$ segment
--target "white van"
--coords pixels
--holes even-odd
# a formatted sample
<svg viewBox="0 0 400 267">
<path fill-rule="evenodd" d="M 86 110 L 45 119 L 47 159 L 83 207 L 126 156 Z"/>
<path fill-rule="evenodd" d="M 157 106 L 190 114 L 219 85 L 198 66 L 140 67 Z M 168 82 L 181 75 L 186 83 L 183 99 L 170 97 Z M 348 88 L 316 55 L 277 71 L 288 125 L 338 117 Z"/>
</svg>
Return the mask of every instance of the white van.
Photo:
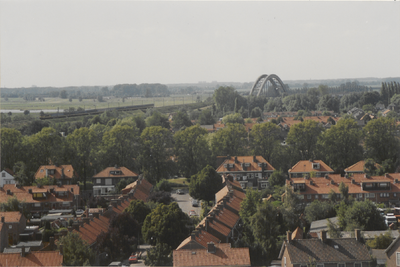
<svg viewBox="0 0 400 267">
<path fill-rule="evenodd" d="M 387 213 L 385 216 L 385 222 L 388 227 L 390 224 L 395 223 L 395 224 L 397 223 L 397 219 L 394 215 L 394 213 Z"/>
</svg>

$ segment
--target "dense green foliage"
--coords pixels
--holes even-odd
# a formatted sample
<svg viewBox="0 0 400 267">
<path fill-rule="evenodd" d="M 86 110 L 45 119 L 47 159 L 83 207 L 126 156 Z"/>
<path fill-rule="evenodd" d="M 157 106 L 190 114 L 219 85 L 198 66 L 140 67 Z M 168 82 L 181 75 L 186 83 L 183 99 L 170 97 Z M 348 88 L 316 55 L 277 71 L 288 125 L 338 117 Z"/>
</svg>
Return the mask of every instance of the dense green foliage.
<svg viewBox="0 0 400 267">
<path fill-rule="evenodd" d="M 93 259 L 94 255 L 93 251 L 90 248 L 87 243 L 80 238 L 79 234 L 70 232 L 65 236 L 61 237 L 59 243 L 63 245 L 63 264 L 70 266 L 88 266 Z"/>
<path fill-rule="evenodd" d="M 221 176 L 216 172 L 214 168 L 208 165 L 199 172 L 191 177 L 190 182 L 189 189 L 189 193 L 192 198 L 197 199 L 208 201 L 213 201 L 215 198 L 215 194 L 223 187 L 222 180 Z"/>
</svg>

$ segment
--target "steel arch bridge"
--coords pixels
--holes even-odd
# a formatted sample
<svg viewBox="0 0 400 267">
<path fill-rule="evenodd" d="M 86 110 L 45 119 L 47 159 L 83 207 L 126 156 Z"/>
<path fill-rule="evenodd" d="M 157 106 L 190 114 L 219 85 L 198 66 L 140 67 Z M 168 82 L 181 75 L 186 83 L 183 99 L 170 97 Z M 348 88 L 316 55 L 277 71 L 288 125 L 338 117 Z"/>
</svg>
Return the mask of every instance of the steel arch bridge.
<svg viewBox="0 0 400 267">
<path fill-rule="evenodd" d="M 263 74 L 257 79 L 251 89 L 250 94 L 250 95 L 254 95 L 258 96 L 263 95 L 267 95 L 268 89 L 272 87 L 276 92 L 282 92 L 280 93 L 286 92 L 285 89 L 284 83 L 282 81 L 276 74 L 272 74 L 268 75 L 267 74 Z"/>
</svg>

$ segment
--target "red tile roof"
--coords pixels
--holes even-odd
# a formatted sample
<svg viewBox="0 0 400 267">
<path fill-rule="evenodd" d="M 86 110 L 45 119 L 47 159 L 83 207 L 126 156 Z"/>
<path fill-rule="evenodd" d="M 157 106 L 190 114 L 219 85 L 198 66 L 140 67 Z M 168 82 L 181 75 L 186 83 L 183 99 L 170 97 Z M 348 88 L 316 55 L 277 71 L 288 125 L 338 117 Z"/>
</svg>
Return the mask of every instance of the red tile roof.
<svg viewBox="0 0 400 267">
<path fill-rule="evenodd" d="M 71 179 L 75 176 L 76 177 L 78 177 L 78 175 L 74 170 L 72 166 L 73 165 L 62 165 L 58 166 L 54 165 L 41 165 L 35 174 L 34 178 L 36 179 L 40 179 L 46 177 L 46 170 L 55 170 L 55 173 L 52 175 L 47 175 L 49 177 L 56 179 Z M 64 178 L 62 178 L 62 171 L 64 168 Z"/>
<path fill-rule="evenodd" d="M 207 248 L 207 243 L 209 242 L 213 242 L 216 244 L 222 242 L 218 238 L 209 233 L 204 230 L 201 229 L 192 233 L 193 237 L 191 236 L 190 236 L 183 241 L 176 249 L 176 250 L 183 249 L 191 248 L 192 244 L 195 243 L 205 248 Z"/>
<path fill-rule="evenodd" d="M 126 177 L 127 178 L 132 177 L 136 177 L 139 175 L 134 172 L 126 168 L 127 167 L 120 167 L 114 168 L 116 167 L 109 167 L 105 169 L 93 176 L 93 178 L 100 178 L 117 177 L 122 178 Z M 121 174 L 113 174 L 109 173 L 112 171 L 120 171 L 123 173 Z"/>
<path fill-rule="evenodd" d="M 321 160 L 315 160 L 311 161 L 307 160 L 301 160 L 292 167 L 288 172 L 291 173 L 308 173 L 312 171 L 319 172 L 334 172 L 332 169 Z M 318 169 L 313 169 L 313 163 L 318 163 L 320 164 L 320 168 Z"/>
<path fill-rule="evenodd" d="M 365 174 L 353 174 L 353 176 L 349 178 L 343 177 L 339 174 L 332 174 L 328 175 L 328 179 L 324 178 L 312 178 L 308 179 L 300 178 L 290 178 L 290 180 L 287 180 L 287 184 L 294 183 L 305 183 L 305 191 L 301 191 L 298 193 L 302 195 L 307 194 L 329 194 L 332 189 L 336 193 L 340 194 L 339 186 L 342 181 L 349 189 L 349 194 L 366 193 L 376 193 L 387 192 L 387 190 L 370 190 L 362 189 L 361 183 L 378 182 L 390 182 L 391 187 L 390 192 L 395 193 L 400 192 L 400 183 L 395 183 L 393 179 L 398 179 L 400 182 L 400 173 L 392 173 L 385 176 L 373 176 L 369 178 L 365 178 Z M 334 181 L 333 185 L 331 181 Z M 354 180 L 354 183 L 351 181 Z M 309 182 L 312 181 L 312 184 Z"/>
<path fill-rule="evenodd" d="M 269 163 L 261 156 L 255 156 L 256 160 L 255 163 L 253 156 L 241 156 L 233 157 L 233 156 L 228 158 L 218 167 L 216 171 L 217 173 L 234 172 L 243 171 L 243 167 L 240 165 L 243 163 L 250 163 L 250 167 L 246 167 L 245 171 L 249 172 L 250 171 L 261 171 L 262 167 L 257 165 L 259 164 L 257 163 L 265 163 L 264 171 L 271 171 L 275 170 L 270 163 Z M 233 164 L 233 167 L 226 168 L 223 164 Z M 235 158 L 237 159 L 235 162 Z"/>
<path fill-rule="evenodd" d="M 59 251 L 33 251 L 24 255 L 26 256 L 22 258 L 21 253 L 0 253 L 0 265 L 3 266 L 62 266 L 63 262 L 63 255 L 60 254 Z"/>
<path fill-rule="evenodd" d="M 21 219 L 22 215 L 20 212 L 16 211 L 9 211 L 7 212 L 0 212 L 0 218 L 3 217 L 5 218 L 5 222 L 8 223 L 17 222 L 19 223 Z"/>
<path fill-rule="evenodd" d="M 145 179 L 142 178 L 128 185 L 123 189 L 122 190 L 122 194 L 127 194 L 133 190 L 133 198 L 139 200 L 146 202 L 149 195 L 152 190 L 153 186 L 152 184 Z"/>
<path fill-rule="evenodd" d="M 356 172 L 363 173 L 364 171 L 364 166 L 365 162 L 366 161 L 362 160 L 358 162 L 349 167 L 344 170 L 346 172 L 352 172 L 350 173 Z M 380 165 L 376 163 L 374 164 L 377 169 L 381 168 L 381 165 Z"/>
<path fill-rule="evenodd" d="M 74 198 L 74 195 L 79 195 L 80 193 L 78 185 L 61 185 L 60 187 L 53 185 L 46 185 L 39 188 L 36 186 L 22 186 L 18 188 L 15 184 L 6 184 L 0 190 L 0 202 L 6 202 L 8 198 L 15 196 L 19 201 L 23 201 L 27 203 L 54 202 L 72 202 Z M 62 188 L 66 189 L 70 192 L 67 197 L 62 197 L 58 198 L 56 195 L 49 193 L 51 189 L 55 189 L 58 188 Z M 29 189 L 32 189 L 32 192 L 48 192 L 47 199 L 33 199 L 33 194 L 29 193 Z M 7 195 L 7 190 L 10 190 L 11 195 Z M 72 193 L 71 188 L 73 191 Z"/>
<path fill-rule="evenodd" d="M 215 244 L 216 249 L 215 253 L 211 253 L 207 252 L 207 249 L 182 249 L 173 251 L 173 266 L 179 267 L 182 266 L 228 266 L 251 266 L 249 248 L 231 248 L 230 244 Z"/>
</svg>

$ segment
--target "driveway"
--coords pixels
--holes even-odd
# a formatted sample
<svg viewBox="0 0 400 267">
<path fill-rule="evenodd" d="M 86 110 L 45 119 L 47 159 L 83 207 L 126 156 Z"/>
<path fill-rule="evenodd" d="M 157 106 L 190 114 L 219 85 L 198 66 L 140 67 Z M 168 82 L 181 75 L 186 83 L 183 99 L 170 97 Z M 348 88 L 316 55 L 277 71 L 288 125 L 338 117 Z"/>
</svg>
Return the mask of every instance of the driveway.
<svg viewBox="0 0 400 267">
<path fill-rule="evenodd" d="M 191 202 L 192 200 L 192 199 L 189 194 L 187 188 L 185 188 L 184 190 L 183 188 L 184 194 L 178 195 L 175 190 L 172 193 L 172 197 L 175 199 L 179 206 L 182 210 L 184 212 L 188 215 L 190 210 L 194 210 L 198 216 L 199 215 L 200 215 L 201 210 L 201 206 L 199 204 L 199 207 L 193 207 Z"/>
</svg>

